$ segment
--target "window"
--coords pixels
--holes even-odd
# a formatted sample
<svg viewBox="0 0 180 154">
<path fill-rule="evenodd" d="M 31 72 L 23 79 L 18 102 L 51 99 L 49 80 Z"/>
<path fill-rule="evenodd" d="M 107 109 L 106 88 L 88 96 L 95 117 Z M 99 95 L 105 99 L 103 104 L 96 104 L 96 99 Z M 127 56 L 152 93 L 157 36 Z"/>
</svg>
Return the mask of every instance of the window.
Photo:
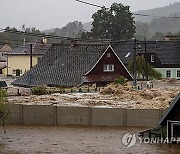
<svg viewBox="0 0 180 154">
<path fill-rule="evenodd" d="M 177 70 L 177 78 L 180 78 L 180 70 Z"/>
<path fill-rule="evenodd" d="M 16 74 L 16 69 L 12 69 L 12 74 Z"/>
<path fill-rule="evenodd" d="M 126 58 L 128 58 L 131 53 L 132 52 L 128 52 L 125 57 Z"/>
<path fill-rule="evenodd" d="M 12 69 L 12 74 L 16 74 L 18 70 L 19 70 L 19 73 L 22 74 L 24 72 L 21 70 L 17 69 Z"/>
<path fill-rule="evenodd" d="M 166 70 L 166 78 L 171 78 L 171 70 Z"/>
<path fill-rule="evenodd" d="M 107 57 L 110 57 L 112 55 L 109 53 L 107 53 Z"/>
<path fill-rule="evenodd" d="M 154 62 L 154 55 L 151 55 L 151 62 Z"/>
<path fill-rule="evenodd" d="M 104 68 L 104 72 L 113 72 L 114 70 L 114 65 L 106 65 L 105 63 Z"/>
</svg>

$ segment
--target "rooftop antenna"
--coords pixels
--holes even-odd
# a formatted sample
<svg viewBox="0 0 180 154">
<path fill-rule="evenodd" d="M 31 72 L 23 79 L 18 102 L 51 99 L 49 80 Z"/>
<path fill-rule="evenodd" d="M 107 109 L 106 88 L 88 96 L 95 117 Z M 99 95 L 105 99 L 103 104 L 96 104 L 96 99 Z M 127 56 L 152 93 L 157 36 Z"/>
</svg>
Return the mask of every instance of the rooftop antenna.
<svg viewBox="0 0 180 154">
<path fill-rule="evenodd" d="M 24 42 L 24 46 L 25 48 L 26 40 L 26 39 L 24 37 L 23 44 Z"/>
</svg>

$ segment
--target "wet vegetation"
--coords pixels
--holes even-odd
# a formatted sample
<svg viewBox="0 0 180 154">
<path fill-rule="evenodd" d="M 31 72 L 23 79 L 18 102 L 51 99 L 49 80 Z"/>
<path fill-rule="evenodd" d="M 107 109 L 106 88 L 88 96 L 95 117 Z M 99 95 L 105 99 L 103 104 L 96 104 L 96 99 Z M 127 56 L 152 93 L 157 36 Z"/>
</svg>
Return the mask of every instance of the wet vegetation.
<svg viewBox="0 0 180 154">
<path fill-rule="evenodd" d="M 8 118 L 9 118 L 10 112 L 8 108 L 6 103 L 7 101 L 7 94 L 6 90 L 2 89 L 0 89 L 0 123 L 2 126 L 5 133 L 6 133 L 5 129 L 4 126 L 5 128 L 5 123 Z"/>
</svg>

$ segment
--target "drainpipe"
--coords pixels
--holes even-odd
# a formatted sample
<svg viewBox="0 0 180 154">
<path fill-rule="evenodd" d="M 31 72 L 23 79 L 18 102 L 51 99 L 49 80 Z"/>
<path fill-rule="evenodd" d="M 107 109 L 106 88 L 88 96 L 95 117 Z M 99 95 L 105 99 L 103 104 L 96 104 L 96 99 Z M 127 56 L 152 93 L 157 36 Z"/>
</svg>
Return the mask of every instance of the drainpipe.
<svg viewBox="0 0 180 154">
<path fill-rule="evenodd" d="M 30 44 L 30 72 L 32 68 L 32 44 Z M 29 79 L 30 89 L 32 93 L 32 76 L 31 71 L 29 75 Z"/>
<path fill-rule="evenodd" d="M 136 61 L 136 38 L 134 38 L 134 51 L 133 64 L 133 87 L 136 87 L 137 83 L 136 78 L 137 80 L 136 68 L 137 70 Z"/>
<path fill-rule="evenodd" d="M 8 67 L 9 69 L 8 62 L 8 54 L 7 56 L 7 60 L 6 58 L 7 62 L 7 77 L 8 75 Z"/>
<path fill-rule="evenodd" d="M 146 79 L 148 82 L 148 74 L 147 61 L 147 45 L 146 38 L 144 38 L 145 52 L 145 67 L 146 71 L 145 69 L 146 73 Z"/>
<path fill-rule="evenodd" d="M 32 67 L 32 44 L 30 44 L 30 71 Z"/>
</svg>

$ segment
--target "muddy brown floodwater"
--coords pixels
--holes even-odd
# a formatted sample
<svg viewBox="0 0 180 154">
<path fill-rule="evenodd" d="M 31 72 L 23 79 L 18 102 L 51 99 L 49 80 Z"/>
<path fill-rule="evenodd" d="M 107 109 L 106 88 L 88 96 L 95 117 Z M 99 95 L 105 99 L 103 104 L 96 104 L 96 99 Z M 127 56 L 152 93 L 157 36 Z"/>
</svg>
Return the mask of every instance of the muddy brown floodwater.
<svg viewBox="0 0 180 154">
<path fill-rule="evenodd" d="M 172 145 L 168 144 L 147 144 L 137 143 L 132 147 L 128 149 L 124 147 L 121 141 L 122 137 L 125 133 L 131 132 L 135 132 L 137 134 L 145 128 L 126 128 L 118 127 L 114 128 L 100 127 L 79 127 L 71 126 L 73 127 L 53 126 L 7 126 L 6 129 L 7 133 L 5 135 L 0 128 L 0 153 L 5 154 L 47 154 L 45 153 L 60 154 L 64 153 L 71 154 L 99 153 L 106 154 L 129 154 L 133 153 L 140 154 L 165 154 L 163 153 L 180 154 L 180 145 L 176 144 Z"/>
</svg>

